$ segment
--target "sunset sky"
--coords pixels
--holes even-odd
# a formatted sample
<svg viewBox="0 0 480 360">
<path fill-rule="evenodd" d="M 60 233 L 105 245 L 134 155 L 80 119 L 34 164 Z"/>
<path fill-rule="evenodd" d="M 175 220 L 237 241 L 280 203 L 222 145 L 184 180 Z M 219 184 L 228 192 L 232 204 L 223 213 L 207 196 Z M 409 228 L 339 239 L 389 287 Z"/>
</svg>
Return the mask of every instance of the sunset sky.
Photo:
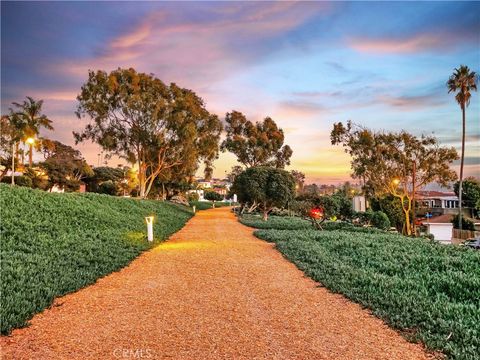
<svg viewBox="0 0 480 360">
<path fill-rule="evenodd" d="M 226 112 L 234 109 L 243 112 L 253 121 L 270 116 L 285 130 L 287 143 L 294 149 L 291 168 L 306 172 L 308 182 L 337 183 L 349 179 L 349 159 L 342 149 L 330 145 L 329 134 L 334 122 L 350 120 L 374 129 L 406 130 L 415 134 L 435 134 L 443 145 L 460 147 L 461 131 L 461 112 L 445 85 L 454 68 L 463 63 L 478 73 L 480 69 L 480 3 L 450 2 L 391 3 L 387 2 L 247 2 L 243 3 L 231 2 L 83 2 L 2 2 L 1 7 L 1 100 L 2 114 L 7 112 L 12 101 L 22 101 L 26 95 L 45 100 L 44 111 L 54 122 L 55 131 L 47 136 L 74 145 L 72 131 L 80 131 L 87 123 L 75 117 L 76 97 L 89 69 L 113 70 L 118 67 L 133 67 L 139 71 L 153 73 L 166 83 L 173 82 L 193 90 L 205 100 L 208 109 L 223 118 Z M 467 111 L 466 174 L 480 176 L 480 98 L 476 92 Z M 221 178 L 236 161 L 231 154 L 222 154 L 215 164 L 215 175 Z M 98 146 L 89 143 L 78 147 L 93 166 L 97 164 Z M 118 160 L 109 163 L 115 167 Z"/>
</svg>

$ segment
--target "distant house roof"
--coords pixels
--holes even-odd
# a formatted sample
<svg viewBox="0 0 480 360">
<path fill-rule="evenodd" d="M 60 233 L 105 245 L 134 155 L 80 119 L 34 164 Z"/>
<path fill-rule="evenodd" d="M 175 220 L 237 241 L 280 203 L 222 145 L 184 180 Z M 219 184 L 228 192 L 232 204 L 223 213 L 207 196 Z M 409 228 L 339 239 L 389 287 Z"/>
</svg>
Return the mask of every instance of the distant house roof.
<svg viewBox="0 0 480 360">
<path fill-rule="evenodd" d="M 444 224 L 451 223 L 453 218 L 453 215 L 449 214 L 445 214 L 443 215 L 442 215 L 430 218 L 428 221 L 426 220 L 423 221 L 424 224 L 429 224 L 427 223 L 434 224 Z"/>
<path fill-rule="evenodd" d="M 436 216 L 431 218 L 427 221 L 426 219 L 421 222 L 424 224 L 429 224 L 427 223 L 434 224 L 444 224 L 451 223 L 454 216 L 455 215 L 449 214 L 444 214 L 442 215 Z M 469 217 L 463 216 L 466 220 L 472 221 L 475 225 L 476 224 L 480 223 L 480 219 L 474 219 Z"/>
<path fill-rule="evenodd" d="M 418 191 L 417 193 L 419 197 L 427 198 L 438 197 L 454 197 L 457 195 L 453 192 L 449 192 L 431 191 Z"/>
</svg>

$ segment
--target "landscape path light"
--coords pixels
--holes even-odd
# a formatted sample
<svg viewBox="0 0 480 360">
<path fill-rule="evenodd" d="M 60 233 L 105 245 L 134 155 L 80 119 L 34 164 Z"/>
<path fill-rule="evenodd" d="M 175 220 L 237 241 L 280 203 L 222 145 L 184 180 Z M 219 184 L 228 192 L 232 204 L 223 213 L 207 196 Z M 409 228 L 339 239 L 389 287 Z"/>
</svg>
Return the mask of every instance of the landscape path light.
<svg viewBox="0 0 480 360">
<path fill-rule="evenodd" d="M 153 224 L 154 216 L 147 216 L 145 218 L 147 225 L 147 237 L 148 241 L 152 242 L 153 240 Z"/>
<path fill-rule="evenodd" d="M 194 205 L 192 206 L 193 210 L 193 214 L 197 213 L 196 212 L 196 206 Z"/>
</svg>

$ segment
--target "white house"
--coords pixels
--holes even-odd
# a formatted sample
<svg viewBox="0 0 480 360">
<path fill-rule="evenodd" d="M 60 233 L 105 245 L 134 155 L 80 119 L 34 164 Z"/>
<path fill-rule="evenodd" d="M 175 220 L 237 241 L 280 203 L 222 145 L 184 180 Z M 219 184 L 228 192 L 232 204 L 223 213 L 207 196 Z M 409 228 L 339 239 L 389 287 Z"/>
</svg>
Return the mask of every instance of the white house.
<svg viewBox="0 0 480 360">
<path fill-rule="evenodd" d="M 417 198 L 420 204 L 436 213 L 444 213 L 442 214 L 450 213 L 454 213 L 458 210 L 449 210 L 452 209 L 457 209 L 459 204 L 459 200 L 454 192 L 426 191 L 418 191 Z"/>
<path fill-rule="evenodd" d="M 367 207 L 365 196 L 354 196 L 352 200 L 353 210 L 357 212 L 365 212 Z"/>
</svg>

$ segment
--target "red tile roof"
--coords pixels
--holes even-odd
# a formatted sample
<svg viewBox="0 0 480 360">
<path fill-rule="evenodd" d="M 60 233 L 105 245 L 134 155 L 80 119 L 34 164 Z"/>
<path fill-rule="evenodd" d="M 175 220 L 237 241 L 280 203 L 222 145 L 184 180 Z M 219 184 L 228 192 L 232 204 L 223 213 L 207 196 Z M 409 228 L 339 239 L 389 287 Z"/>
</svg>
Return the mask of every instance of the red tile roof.
<svg viewBox="0 0 480 360">
<path fill-rule="evenodd" d="M 421 197 L 443 197 L 456 196 L 454 192 L 449 192 L 431 191 L 418 191 L 417 194 Z"/>
<path fill-rule="evenodd" d="M 423 221 L 424 224 L 431 223 L 437 223 L 435 224 L 442 223 L 451 223 L 452 219 L 453 219 L 453 215 L 449 214 L 446 214 L 442 215 L 430 218 L 428 221 L 426 220 Z"/>
</svg>

